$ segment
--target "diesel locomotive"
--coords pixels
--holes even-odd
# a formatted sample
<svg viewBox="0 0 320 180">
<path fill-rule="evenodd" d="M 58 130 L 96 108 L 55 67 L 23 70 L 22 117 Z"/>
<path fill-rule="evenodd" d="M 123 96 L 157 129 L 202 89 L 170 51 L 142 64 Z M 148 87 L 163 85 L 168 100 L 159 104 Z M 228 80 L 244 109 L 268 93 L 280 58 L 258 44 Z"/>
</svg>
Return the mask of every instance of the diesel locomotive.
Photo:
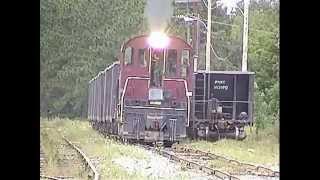
<svg viewBox="0 0 320 180">
<path fill-rule="evenodd" d="M 101 72 L 89 82 L 89 94 L 88 117 L 93 127 L 104 134 L 113 134 L 130 141 L 151 142 L 173 143 L 187 137 L 186 129 L 189 125 L 191 110 L 192 82 L 193 70 L 192 47 L 183 40 L 177 37 L 168 37 L 160 33 L 154 33 L 149 36 L 144 35 L 132 38 L 123 44 L 118 60 Z"/>
</svg>

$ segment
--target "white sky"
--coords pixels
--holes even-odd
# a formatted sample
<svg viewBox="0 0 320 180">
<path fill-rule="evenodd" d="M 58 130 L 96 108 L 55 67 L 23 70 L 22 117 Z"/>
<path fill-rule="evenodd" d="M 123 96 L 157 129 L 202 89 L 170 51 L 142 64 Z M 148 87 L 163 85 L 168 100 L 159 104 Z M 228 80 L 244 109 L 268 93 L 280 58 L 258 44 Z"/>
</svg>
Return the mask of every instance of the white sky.
<svg viewBox="0 0 320 180">
<path fill-rule="evenodd" d="M 234 9 L 235 11 L 235 7 L 237 7 L 236 3 L 240 2 L 238 1 L 243 1 L 241 0 L 218 0 L 217 3 L 217 4 L 222 6 L 223 8 L 225 7 L 227 8 L 227 12 L 228 14 L 232 12 Z"/>
</svg>

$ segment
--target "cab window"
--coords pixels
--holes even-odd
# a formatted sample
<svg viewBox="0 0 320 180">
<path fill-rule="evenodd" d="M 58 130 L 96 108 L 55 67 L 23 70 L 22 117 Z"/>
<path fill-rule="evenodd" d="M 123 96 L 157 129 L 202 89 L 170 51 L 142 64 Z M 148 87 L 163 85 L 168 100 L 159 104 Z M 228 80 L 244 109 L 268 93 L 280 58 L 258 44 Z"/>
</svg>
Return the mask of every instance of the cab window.
<svg viewBox="0 0 320 180">
<path fill-rule="evenodd" d="M 125 57 L 124 55 L 125 65 L 132 64 L 133 54 L 133 48 L 131 47 L 127 47 L 125 51 Z"/>
<path fill-rule="evenodd" d="M 163 64 L 164 54 L 163 50 L 154 50 L 151 52 L 151 56 L 150 77 L 150 86 L 153 87 L 160 87 L 162 86 L 163 70 Z"/>
<path fill-rule="evenodd" d="M 184 49 L 182 52 L 181 61 L 181 77 L 187 77 L 188 72 L 189 60 L 189 50 Z"/>
<path fill-rule="evenodd" d="M 146 67 L 147 63 L 146 61 L 147 57 L 147 49 L 139 49 L 138 53 L 139 59 L 139 65 L 143 67 Z"/>
<path fill-rule="evenodd" d="M 177 58 L 177 50 L 173 49 L 169 49 L 167 52 L 166 63 L 166 76 L 168 77 L 172 77 L 176 76 L 176 72 Z"/>
</svg>

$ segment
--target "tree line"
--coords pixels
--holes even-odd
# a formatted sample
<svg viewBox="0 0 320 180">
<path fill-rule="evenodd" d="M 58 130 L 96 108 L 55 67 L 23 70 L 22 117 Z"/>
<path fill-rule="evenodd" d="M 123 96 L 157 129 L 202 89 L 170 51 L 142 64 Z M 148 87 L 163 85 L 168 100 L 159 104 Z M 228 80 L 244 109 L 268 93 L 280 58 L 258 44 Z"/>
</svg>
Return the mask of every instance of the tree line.
<svg viewBox="0 0 320 180">
<path fill-rule="evenodd" d="M 88 81 L 116 59 L 118 51 L 121 47 L 121 43 L 128 39 L 132 36 L 143 32 L 146 26 L 144 14 L 144 9 L 146 2 L 143 0 L 97 0 L 93 1 L 83 0 L 41 0 L 40 3 L 40 111 L 42 116 L 46 116 L 48 111 L 54 115 L 58 115 L 72 117 L 85 117 L 87 109 L 87 99 Z"/>
</svg>

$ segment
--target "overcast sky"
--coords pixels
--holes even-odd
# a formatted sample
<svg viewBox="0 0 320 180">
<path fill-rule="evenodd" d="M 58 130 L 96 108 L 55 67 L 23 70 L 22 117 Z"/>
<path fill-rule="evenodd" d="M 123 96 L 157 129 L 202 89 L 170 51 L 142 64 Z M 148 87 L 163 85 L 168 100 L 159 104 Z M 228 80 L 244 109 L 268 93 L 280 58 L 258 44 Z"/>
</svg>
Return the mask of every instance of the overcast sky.
<svg viewBox="0 0 320 180">
<path fill-rule="evenodd" d="M 229 13 L 236 7 L 237 7 L 236 3 L 240 2 L 238 1 L 243 1 L 241 0 L 218 0 L 217 3 L 217 4 L 223 6 L 221 7 L 226 7 L 227 9 L 227 13 Z"/>
</svg>

